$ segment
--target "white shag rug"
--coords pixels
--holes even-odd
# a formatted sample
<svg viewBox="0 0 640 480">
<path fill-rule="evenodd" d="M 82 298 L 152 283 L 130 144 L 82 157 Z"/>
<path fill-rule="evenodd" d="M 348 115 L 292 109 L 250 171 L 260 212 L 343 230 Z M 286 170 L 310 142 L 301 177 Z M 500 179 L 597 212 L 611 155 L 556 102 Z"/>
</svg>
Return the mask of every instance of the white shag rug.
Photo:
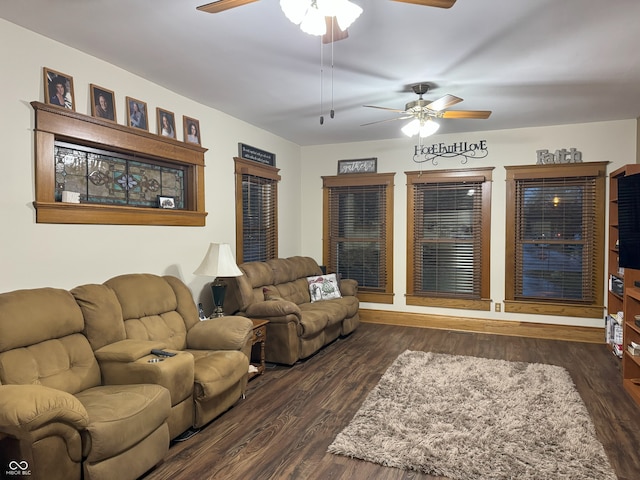
<svg viewBox="0 0 640 480">
<path fill-rule="evenodd" d="M 567 370 L 557 366 L 410 351 L 405 351 L 395 361 L 370 393 L 353 419 L 328 448 L 330 452 L 398 468 L 418 471 L 455 480 L 558 480 L 616 480 L 602 445 L 596 438 L 593 424 Z"/>
</svg>

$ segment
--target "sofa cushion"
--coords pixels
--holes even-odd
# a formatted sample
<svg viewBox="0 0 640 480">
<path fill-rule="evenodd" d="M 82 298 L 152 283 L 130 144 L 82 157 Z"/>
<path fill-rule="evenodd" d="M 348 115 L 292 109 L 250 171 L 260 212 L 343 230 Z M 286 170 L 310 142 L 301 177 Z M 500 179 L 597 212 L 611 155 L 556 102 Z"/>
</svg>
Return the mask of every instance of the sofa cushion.
<svg viewBox="0 0 640 480">
<path fill-rule="evenodd" d="M 125 339 L 126 335 L 123 322 L 122 309 L 114 291 L 106 285 L 89 284 L 76 287 L 71 292 L 82 311 L 85 322 L 85 333 L 94 351 L 102 347 Z"/>
<path fill-rule="evenodd" d="M 0 353 L 0 384 L 39 384 L 73 394 L 101 384 L 101 379 L 99 367 L 88 340 L 82 334 L 78 333 L 57 339 L 49 340 L 29 346 Z"/>
<path fill-rule="evenodd" d="M 244 376 L 248 374 L 249 361 L 246 355 L 240 351 L 233 350 L 219 351 L 187 350 L 195 357 L 195 396 L 198 398 L 202 397 L 211 398 L 227 390 L 237 383 Z"/>
<path fill-rule="evenodd" d="M 71 294 L 66 290 L 50 288 L 37 288 L 39 289 L 21 290 L 0 294 L 0 347 L 0 352 L 30 345 L 76 333 L 83 332 L 84 322 L 82 313 Z"/>
<path fill-rule="evenodd" d="M 100 386 L 92 388 L 78 394 L 77 398 L 84 406 L 89 416 L 89 424 L 86 431 L 82 432 L 84 455 L 87 455 L 87 461 L 95 462 L 112 457 L 131 448 L 157 429 L 168 418 L 171 407 L 170 396 L 168 390 L 158 385 L 139 384 L 137 385 L 118 385 Z"/>
</svg>

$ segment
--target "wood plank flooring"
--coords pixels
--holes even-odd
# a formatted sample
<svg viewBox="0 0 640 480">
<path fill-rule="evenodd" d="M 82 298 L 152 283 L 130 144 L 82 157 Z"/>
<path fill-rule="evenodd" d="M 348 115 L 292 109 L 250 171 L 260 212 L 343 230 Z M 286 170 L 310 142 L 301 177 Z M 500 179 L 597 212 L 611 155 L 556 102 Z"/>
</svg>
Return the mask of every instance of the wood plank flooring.
<svg viewBox="0 0 640 480">
<path fill-rule="evenodd" d="M 336 341 L 310 358 L 291 367 L 270 366 L 264 375 L 251 381 L 245 398 L 189 440 L 172 446 L 164 462 L 146 475 L 144 480 L 185 479 L 249 480 L 286 479 L 296 480 L 321 479 L 432 480 L 437 478 L 417 472 L 406 471 L 327 453 L 327 448 L 334 438 L 349 422 L 367 395 L 397 356 L 406 349 L 559 365 L 569 371 L 592 417 L 599 439 L 603 444 L 619 480 L 640 480 L 640 409 L 622 389 L 620 362 L 603 345 L 364 323 L 351 336 Z"/>
</svg>

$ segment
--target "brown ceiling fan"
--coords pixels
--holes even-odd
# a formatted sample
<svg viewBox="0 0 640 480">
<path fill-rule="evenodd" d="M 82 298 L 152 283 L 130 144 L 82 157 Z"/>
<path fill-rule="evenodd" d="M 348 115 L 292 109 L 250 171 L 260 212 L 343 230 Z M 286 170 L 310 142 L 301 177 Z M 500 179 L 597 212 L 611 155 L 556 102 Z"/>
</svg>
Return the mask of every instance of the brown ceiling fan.
<svg viewBox="0 0 640 480">
<path fill-rule="evenodd" d="M 365 107 L 381 109 L 398 113 L 403 114 L 402 116 L 389 119 L 371 122 L 361 125 L 363 126 L 390 121 L 410 119 L 416 119 L 421 123 L 438 118 L 453 119 L 487 119 L 491 115 L 492 111 L 468 110 L 446 110 L 447 108 L 463 101 L 463 99 L 453 95 L 447 94 L 434 101 L 424 100 L 423 96 L 429 89 L 429 85 L 425 83 L 420 83 L 411 86 L 412 90 L 419 96 L 418 100 L 411 101 L 405 105 L 405 109 L 403 110 L 371 105 L 365 105 Z"/>
<path fill-rule="evenodd" d="M 197 10 L 209 13 L 217 13 L 258 1 L 259 0 L 219 0 L 197 7 Z M 326 44 L 347 38 L 348 34 L 347 30 L 342 31 L 332 17 L 325 17 L 327 34 L 323 35 L 322 41 Z M 419 5 L 443 8 L 451 8 L 457 0 L 392 0 L 394 1 Z"/>
</svg>

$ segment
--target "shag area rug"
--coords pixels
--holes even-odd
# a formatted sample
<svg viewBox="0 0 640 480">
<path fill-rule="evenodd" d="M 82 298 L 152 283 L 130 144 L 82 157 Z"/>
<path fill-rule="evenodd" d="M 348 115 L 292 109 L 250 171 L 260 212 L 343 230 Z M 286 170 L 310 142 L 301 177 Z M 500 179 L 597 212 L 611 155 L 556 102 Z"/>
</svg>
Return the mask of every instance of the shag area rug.
<svg viewBox="0 0 640 480">
<path fill-rule="evenodd" d="M 588 413 L 566 369 L 557 366 L 410 351 L 405 351 L 395 361 L 370 393 L 353 419 L 328 448 L 329 452 L 390 466 L 458 480 L 544 480 L 548 479 L 585 480 L 616 480 L 602 445 L 595 436 L 595 430 Z"/>
</svg>

